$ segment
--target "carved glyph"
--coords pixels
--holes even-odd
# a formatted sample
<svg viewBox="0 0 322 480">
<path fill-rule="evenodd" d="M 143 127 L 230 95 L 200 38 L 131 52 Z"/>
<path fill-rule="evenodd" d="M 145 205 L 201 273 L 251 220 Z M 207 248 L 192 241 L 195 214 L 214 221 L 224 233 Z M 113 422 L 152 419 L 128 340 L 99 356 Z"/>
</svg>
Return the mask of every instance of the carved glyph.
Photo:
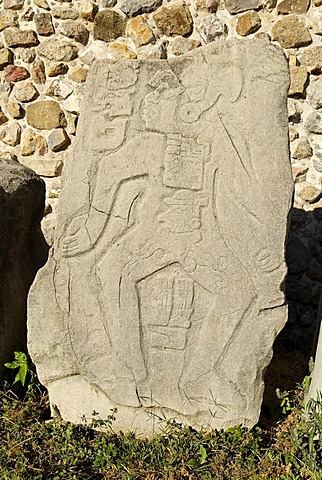
<svg viewBox="0 0 322 480">
<path fill-rule="evenodd" d="M 284 247 L 292 190 L 288 151 L 286 96 L 288 85 L 287 64 L 280 49 L 264 41 L 255 39 L 208 45 L 184 56 L 166 61 L 101 61 L 94 64 L 90 74 L 73 156 L 66 167 L 55 242 L 48 264 L 39 274 L 30 296 L 29 346 L 41 380 L 49 389 L 51 402 L 57 406 L 65 418 L 76 421 L 95 410 L 106 415 L 112 407 L 118 407 L 117 424 L 121 429 L 134 429 L 147 435 L 158 429 L 161 420 L 174 418 L 199 427 L 224 427 L 240 423 L 251 426 L 258 418 L 263 388 L 263 373 L 270 359 L 273 340 L 287 319 L 282 286 L 285 276 Z"/>
</svg>

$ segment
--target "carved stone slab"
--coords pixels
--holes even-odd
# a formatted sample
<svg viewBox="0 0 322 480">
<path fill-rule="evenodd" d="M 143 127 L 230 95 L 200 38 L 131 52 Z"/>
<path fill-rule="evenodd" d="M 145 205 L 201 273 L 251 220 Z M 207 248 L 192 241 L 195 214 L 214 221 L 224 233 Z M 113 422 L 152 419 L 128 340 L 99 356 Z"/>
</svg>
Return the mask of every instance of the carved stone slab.
<svg viewBox="0 0 322 480">
<path fill-rule="evenodd" d="M 285 278 L 284 246 L 293 186 L 289 161 L 286 97 L 289 82 L 287 63 L 280 49 L 261 39 L 212 44 L 168 61 L 102 61 L 95 63 L 89 76 L 74 153 L 66 168 L 55 243 L 48 264 L 39 274 L 30 296 L 29 313 L 29 348 L 42 382 L 48 387 L 51 399 L 66 420 L 79 421 L 82 415 L 90 417 L 94 409 L 103 416 L 117 406 L 116 427 L 150 435 L 163 425 L 162 420 L 173 419 L 199 427 L 226 427 L 236 424 L 253 425 L 258 419 L 263 390 L 263 373 L 271 358 L 273 341 L 286 321 L 286 308 L 281 287 Z"/>
<path fill-rule="evenodd" d="M 43 215 L 45 200 L 45 184 L 36 173 L 15 161 L 0 158 L 0 374 L 4 369 L 4 363 L 12 360 L 14 350 L 20 350 L 25 347 L 27 334 L 26 329 L 26 319 L 27 297 L 28 291 L 38 269 L 43 266 L 47 259 L 48 247 L 41 232 L 40 223 Z"/>
</svg>

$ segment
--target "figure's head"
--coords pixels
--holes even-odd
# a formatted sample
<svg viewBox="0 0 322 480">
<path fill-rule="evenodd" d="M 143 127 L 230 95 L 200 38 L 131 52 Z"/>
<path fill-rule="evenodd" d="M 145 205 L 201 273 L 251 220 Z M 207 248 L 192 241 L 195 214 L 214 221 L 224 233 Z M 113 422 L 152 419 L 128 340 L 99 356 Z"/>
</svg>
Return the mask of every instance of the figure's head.
<svg viewBox="0 0 322 480">
<path fill-rule="evenodd" d="M 147 84 L 154 89 L 144 97 L 142 108 L 142 117 L 145 122 L 148 129 L 155 130 L 166 131 L 171 119 L 175 117 L 175 112 L 178 102 L 178 98 L 185 90 L 171 70 L 166 71 L 158 71 Z"/>
</svg>

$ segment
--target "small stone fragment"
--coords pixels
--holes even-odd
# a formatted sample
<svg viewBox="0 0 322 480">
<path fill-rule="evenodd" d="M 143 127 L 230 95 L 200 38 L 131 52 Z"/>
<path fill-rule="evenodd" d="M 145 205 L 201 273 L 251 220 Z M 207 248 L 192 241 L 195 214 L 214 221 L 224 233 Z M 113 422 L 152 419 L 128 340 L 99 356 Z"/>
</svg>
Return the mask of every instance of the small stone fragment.
<svg viewBox="0 0 322 480">
<path fill-rule="evenodd" d="M 208 43 L 212 42 L 216 40 L 222 40 L 226 38 L 228 33 L 228 29 L 227 25 L 222 22 L 215 14 L 208 16 L 203 18 L 200 23 L 198 29 L 200 36 L 204 43 Z"/>
<path fill-rule="evenodd" d="M 67 62 L 72 60 L 77 57 L 78 48 L 66 40 L 61 39 L 57 38 L 52 38 L 54 39 L 49 39 L 44 41 L 39 45 L 38 50 L 38 54 L 50 60 Z"/>
<path fill-rule="evenodd" d="M 246 36 L 257 31 L 261 26 L 261 21 L 260 17 L 257 12 L 253 11 L 248 11 L 238 16 L 236 28 L 236 32 L 240 35 L 242 36 Z"/>
<path fill-rule="evenodd" d="M 58 103 L 54 101 L 48 100 L 46 101 L 39 101 L 31 104 L 26 107 L 26 111 L 27 123 L 31 126 L 38 129 L 43 130 L 50 130 L 56 128 L 60 126 L 65 126 L 66 123 L 64 115 Z"/>
<path fill-rule="evenodd" d="M 16 48 L 15 51 L 15 57 L 26 63 L 32 63 L 34 60 L 36 56 L 36 52 L 34 48 Z"/>
<path fill-rule="evenodd" d="M 48 144 L 51 150 L 55 152 L 57 152 L 65 149 L 69 146 L 70 142 L 70 140 L 67 134 L 64 129 L 54 129 L 56 130 L 52 131 L 48 137 Z"/>
<path fill-rule="evenodd" d="M 20 158 L 20 163 L 30 168 L 35 171 L 39 175 L 45 177 L 55 177 L 61 175 L 62 168 L 63 164 L 60 159 L 52 158 L 48 158 L 44 159 L 41 155 L 38 159 L 36 156 L 32 155 L 33 156 L 24 156 Z"/>
<path fill-rule="evenodd" d="M 296 145 L 292 154 L 292 157 L 296 159 L 302 159 L 306 158 L 311 157 L 313 152 L 309 142 L 306 137 L 300 137 Z"/>
<path fill-rule="evenodd" d="M 97 5 L 96 5 L 89 0 L 83 0 L 80 7 L 80 16 L 88 21 L 93 22 L 96 14 L 98 10 Z"/>
<path fill-rule="evenodd" d="M 322 107 L 322 79 L 321 77 L 311 82 L 307 90 L 307 100 L 308 102 L 312 107 L 317 109 Z"/>
<path fill-rule="evenodd" d="M 312 16 L 312 24 L 314 31 L 315 34 L 322 35 L 322 12 L 319 10 L 317 10 Z"/>
<path fill-rule="evenodd" d="M 197 10 L 200 9 L 206 9 L 210 11 L 210 13 L 216 13 L 218 9 L 219 5 L 219 0 L 196 0 L 195 3 L 195 7 Z"/>
<path fill-rule="evenodd" d="M 308 76 L 307 68 L 305 66 L 301 66 L 299 67 L 295 66 L 290 68 L 290 79 L 291 81 L 289 90 L 288 94 L 291 95 L 302 94 L 304 93 L 307 80 Z"/>
<path fill-rule="evenodd" d="M 34 154 L 39 155 L 44 155 L 48 151 L 46 140 L 42 136 L 38 134 L 33 130 L 29 128 L 24 131 L 22 136 L 22 140 L 21 155 L 25 156 L 34 155 Z"/>
<path fill-rule="evenodd" d="M 153 11 L 157 8 L 162 5 L 162 0 L 124 0 L 120 6 L 121 11 L 130 17 L 140 14 L 145 13 L 149 13 Z"/>
<path fill-rule="evenodd" d="M 307 116 L 304 126 L 307 132 L 310 133 L 321 134 L 322 132 L 322 118 L 321 116 L 318 112 L 314 111 Z"/>
<path fill-rule="evenodd" d="M 313 165 L 314 169 L 320 173 L 322 173 L 322 162 L 319 160 L 315 158 L 313 158 Z"/>
<path fill-rule="evenodd" d="M 8 118 L 6 116 L 3 112 L 0 106 L 0 125 L 2 125 L 6 123 L 7 121 L 8 123 Z"/>
<path fill-rule="evenodd" d="M 33 81 L 37 84 L 45 84 L 46 80 L 45 66 L 44 63 L 41 59 L 37 59 L 35 63 L 31 66 L 31 76 Z"/>
<path fill-rule="evenodd" d="M 309 8 L 310 0 L 281 0 L 279 4 L 277 6 L 277 11 L 278 13 L 287 14 L 305 14 Z"/>
<path fill-rule="evenodd" d="M 8 145 L 13 147 L 20 143 L 21 132 L 21 128 L 19 124 L 16 122 L 9 122 L 2 126 L 0 130 L 0 140 L 4 143 Z"/>
<path fill-rule="evenodd" d="M 82 23 L 71 20 L 67 21 L 62 24 L 60 29 L 60 33 L 76 41 L 85 45 L 87 44 L 89 36 L 89 31 Z"/>
<path fill-rule="evenodd" d="M 126 31 L 127 35 L 132 39 L 136 46 L 141 46 L 150 43 L 154 40 L 154 36 L 152 31 L 147 21 L 144 16 L 138 16 L 129 20 Z"/>
<path fill-rule="evenodd" d="M 299 137 L 299 135 L 296 129 L 293 125 L 289 125 L 289 136 L 290 142 L 294 141 L 295 139 Z"/>
<path fill-rule="evenodd" d="M 34 86 L 32 82 L 28 81 L 24 82 L 23 82 L 15 84 L 12 94 L 13 98 L 20 102 L 29 102 L 35 99 L 39 96 L 39 93 L 35 86 Z"/>
<path fill-rule="evenodd" d="M 5 75 L 4 79 L 8 82 L 18 82 L 27 79 L 30 75 L 28 71 L 23 67 L 14 65 L 9 65 L 4 68 Z"/>
<path fill-rule="evenodd" d="M 24 0 L 3 0 L 3 7 L 6 11 L 6 9 L 16 10 L 20 10 L 23 8 L 24 4 Z"/>
<path fill-rule="evenodd" d="M 138 57 L 141 59 L 166 59 L 167 57 L 167 42 L 163 41 L 161 41 L 154 44 L 148 44 L 150 45 L 140 47 L 138 51 Z M 176 38 L 178 37 L 173 37 Z"/>
<path fill-rule="evenodd" d="M 13 55 L 12 51 L 6 48 L 1 48 L 0 51 L 0 69 L 1 69 L 7 65 L 12 63 L 13 61 Z"/>
<path fill-rule="evenodd" d="M 38 13 L 34 15 L 34 19 L 36 27 L 36 30 L 39 35 L 48 36 L 53 34 L 54 32 L 54 28 L 52 22 L 52 18 L 50 14 L 51 13 Z"/>
<path fill-rule="evenodd" d="M 249 10 L 257 9 L 260 5 L 260 0 L 225 0 L 226 7 L 228 10 L 230 14 L 235 14 Z"/>
<path fill-rule="evenodd" d="M 303 182 L 299 184 L 298 183 L 298 187 L 296 191 L 297 195 L 303 200 L 307 202 L 312 203 L 317 200 L 320 195 L 321 191 L 311 184 L 307 182 Z"/>
<path fill-rule="evenodd" d="M 16 13 L 12 11 L 7 11 L 4 10 L 0 11 L 0 31 L 2 31 L 7 28 L 10 27 L 17 27 L 19 26 L 17 13 Z"/>
<path fill-rule="evenodd" d="M 308 172 L 309 168 L 310 167 L 304 166 L 292 166 L 292 172 L 293 178 L 295 183 L 305 181 L 306 179 L 306 173 Z"/>
<path fill-rule="evenodd" d="M 87 69 L 83 67 L 79 67 L 69 71 L 68 78 L 73 81 L 77 83 L 84 83 L 86 80 L 88 73 L 88 69 Z"/>
<path fill-rule="evenodd" d="M 193 29 L 193 20 L 188 7 L 182 2 L 178 2 L 165 7 L 161 7 L 152 15 L 157 27 L 159 28 L 160 32 L 168 36 L 181 35 L 183 36 L 191 33 Z"/>
<path fill-rule="evenodd" d="M 111 8 L 115 6 L 117 2 L 117 0 L 98 0 L 98 4 L 104 8 Z"/>
<path fill-rule="evenodd" d="M 132 49 L 130 44 L 126 42 L 122 42 L 116 41 L 109 44 L 107 50 L 107 58 L 114 60 L 118 60 L 133 59 L 137 58 L 137 54 Z"/>
<path fill-rule="evenodd" d="M 78 90 L 74 90 L 72 94 L 67 97 L 67 99 L 62 102 L 62 106 L 64 110 L 70 113 L 79 114 L 80 110 L 80 106 L 83 96 L 82 92 Z"/>
<path fill-rule="evenodd" d="M 18 162 L 18 158 L 17 157 L 13 152 L 9 151 L 0 151 L 0 158 L 3 159 L 12 160 L 16 162 Z"/>
<path fill-rule="evenodd" d="M 299 58 L 301 65 L 304 65 L 313 68 L 321 69 L 322 63 L 322 45 L 316 45 L 305 50 L 303 54 L 299 56 Z"/>
<path fill-rule="evenodd" d="M 48 96 L 52 96 L 56 98 L 58 100 L 63 100 L 67 98 L 73 91 L 73 87 L 70 83 L 65 80 L 56 79 L 51 82 L 51 83 L 47 89 L 45 94 Z"/>
<path fill-rule="evenodd" d="M 278 41 L 283 48 L 296 48 L 309 45 L 312 41 L 311 36 L 302 19 L 295 15 L 290 15 L 283 18 L 275 23 L 272 29 L 272 39 Z"/>
<path fill-rule="evenodd" d="M 78 120 L 78 115 L 73 114 L 68 112 L 66 116 L 67 118 L 67 132 L 72 135 L 75 135 L 76 133 L 77 124 Z"/>
<path fill-rule="evenodd" d="M 23 117 L 24 113 L 24 111 L 21 106 L 17 103 L 8 101 L 6 104 L 6 108 L 11 116 L 15 119 L 19 119 Z"/>
<path fill-rule="evenodd" d="M 181 36 L 177 36 L 170 39 L 169 48 L 169 50 L 170 54 L 178 56 L 182 55 L 200 46 L 200 41 L 190 38 L 186 38 Z"/>
<path fill-rule="evenodd" d="M 107 46 L 106 42 L 99 40 L 94 41 L 94 42 L 87 46 L 79 52 L 79 57 L 82 62 L 88 65 L 92 65 L 90 64 L 95 60 L 99 60 L 108 58 L 107 57 Z"/>
<path fill-rule="evenodd" d="M 49 77 L 55 77 L 53 76 L 63 75 L 67 73 L 69 69 L 68 65 L 67 65 L 63 63 L 55 63 L 48 66 L 47 73 Z"/>
<path fill-rule="evenodd" d="M 79 15 L 78 11 L 72 8 L 64 7 L 54 7 L 51 11 L 52 16 L 59 19 L 64 20 L 68 19 L 73 20 L 77 19 Z"/>
<path fill-rule="evenodd" d="M 35 13 L 32 7 L 30 6 L 28 6 L 26 10 L 22 13 L 20 17 L 20 21 L 25 22 L 30 22 L 33 20 L 34 14 Z"/>
<path fill-rule="evenodd" d="M 321 6 L 322 4 L 322 0 L 313 0 L 314 5 L 317 6 Z"/>
<path fill-rule="evenodd" d="M 4 30 L 4 38 L 7 46 L 12 47 L 22 46 L 25 47 L 37 45 L 39 44 L 36 33 L 32 30 L 22 30 L 18 28 L 9 28 Z"/>
<path fill-rule="evenodd" d="M 93 33 L 94 37 L 94 40 L 102 40 L 108 42 L 113 40 L 125 34 L 125 23 L 123 18 L 114 10 L 107 9 L 101 11 L 96 14 L 94 21 L 94 29 Z"/>
<path fill-rule="evenodd" d="M 46 0 L 33 0 L 33 3 L 37 6 L 46 10 L 49 10 L 50 8 Z"/>
</svg>

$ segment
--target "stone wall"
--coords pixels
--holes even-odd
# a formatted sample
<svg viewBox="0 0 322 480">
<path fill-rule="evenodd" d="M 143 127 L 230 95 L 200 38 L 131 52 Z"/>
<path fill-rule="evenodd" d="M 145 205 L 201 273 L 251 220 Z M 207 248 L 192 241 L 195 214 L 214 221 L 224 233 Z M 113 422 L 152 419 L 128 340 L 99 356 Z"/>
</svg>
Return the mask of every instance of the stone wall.
<svg viewBox="0 0 322 480">
<path fill-rule="evenodd" d="M 295 191 L 295 196 L 290 239 L 287 253 L 290 272 L 286 293 L 291 301 L 290 319 L 295 331 L 313 330 L 314 309 L 320 290 L 322 279 L 322 229 L 320 220 L 322 213 L 322 145 L 318 145 L 322 132 L 322 118 L 320 111 L 322 104 L 322 0 L 190 0 L 183 1 L 149 0 L 97 0 L 95 4 L 88 0 L 3 0 L 0 12 L 0 152 L 1 156 L 16 158 L 23 164 L 29 166 L 45 179 L 47 186 L 47 202 L 43 227 L 48 243 L 52 243 L 56 203 L 61 187 L 60 177 L 64 163 L 73 145 L 77 124 L 80 102 L 83 96 L 88 69 L 94 59 L 108 58 L 113 59 L 157 59 L 180 55 L 201 45 L 214 41 L 224 41 L 229 38 L 251 36 L 268 37 L 282 45 L 289 60 L 291 75 L 289 98 L 290 134 Z"/>
</svg>

